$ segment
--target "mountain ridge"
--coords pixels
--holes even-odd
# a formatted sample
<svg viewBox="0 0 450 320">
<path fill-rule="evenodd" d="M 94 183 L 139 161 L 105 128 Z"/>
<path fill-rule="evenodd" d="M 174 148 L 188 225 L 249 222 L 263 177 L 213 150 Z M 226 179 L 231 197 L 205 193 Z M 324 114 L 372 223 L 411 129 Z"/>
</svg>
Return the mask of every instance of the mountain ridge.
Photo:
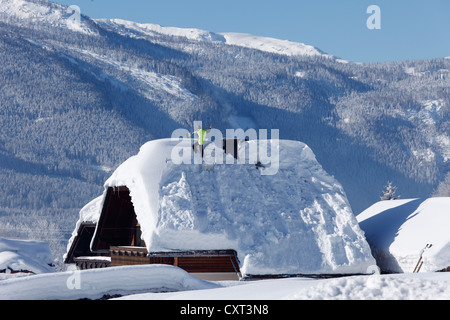
<svg viewBox="0 0 450 320">
<path fill-rule="evenodd" d="M 332 59 L 337 59 L 333 55 L 327 54 L 315 47 L 303 43 L 290 41 L 244 33 L 227 32 L 223 33 L 217 33 L 210 31 L 200 29 L 192 28 L 164 27 L 156 24 L 146 23 L 138 23 L 121 19 L 95 19 L 95 21 L 105 24 L 121 26 L 126 29 L 144 33 L 148 32 L 167 35 L 169 36 L 184 37 L 190 40 L 216 42 L 239 46 L 271 53 L 280 54 L 290 56 L 321 56 Z M 336 60 L 345 61 L 341 59 Z"/>
</svg>

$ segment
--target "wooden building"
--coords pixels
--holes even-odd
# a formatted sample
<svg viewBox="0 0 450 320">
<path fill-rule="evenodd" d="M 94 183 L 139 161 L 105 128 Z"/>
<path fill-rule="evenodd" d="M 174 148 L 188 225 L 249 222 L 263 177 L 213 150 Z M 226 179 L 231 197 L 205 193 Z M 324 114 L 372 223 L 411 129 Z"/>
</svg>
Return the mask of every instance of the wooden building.
<svg viewBox="0 0 450 320">
<path fill-rule="evenodd" d="M 81 269 L 140 264 L 167 264 L 179 267 L 203 279 L 224 280 L 276 275 L 364 273 L 375 262 L 339 183 L 322 169 L 309 147 L 298 141 L 223 139 L 220 147 L 213 143 L 205 144 L 205 154 L 214 157 L 213 165 L 192 152 L 193 139 L 169 139 L 150 140 L 140 148 L 139 152 L 118 166 L 104 184 L 103 194 L 82 207 L 64 261 L 76 265 Z M 330 242 L 339 244 L 323 250 L 321 244 Z M 316 220 L 317 209 L 325 218 Z M 335 234 L 321 232 L 319 230 L 335 230 Z M 346 248 L 345 254 L 337 248 Z M 351 236 L 341 236 L 349 232 Z M 316 196 L 319 189 L 321 197 Z"/>
<path fill-rule="evenodd" d="M 126 186 L 111 187 L 107 189 L 98 223 L 84 222 L 79 226 L 77 235 L 73 240 L 65 259 L 65 263 L 75 263 L 79 269 L 100 268 L 114 266 L 150 264 L 167 264 L 177 266 L 202 279 L 209 280 L 239 280 L 241 275 L 236 251 L 231 249 L 205 250 L 185 250 L 165 252 L 148 252 L 144 242 L 141 238 L 140 224 L 135 213 L 129 190 Z"/>
</svg>

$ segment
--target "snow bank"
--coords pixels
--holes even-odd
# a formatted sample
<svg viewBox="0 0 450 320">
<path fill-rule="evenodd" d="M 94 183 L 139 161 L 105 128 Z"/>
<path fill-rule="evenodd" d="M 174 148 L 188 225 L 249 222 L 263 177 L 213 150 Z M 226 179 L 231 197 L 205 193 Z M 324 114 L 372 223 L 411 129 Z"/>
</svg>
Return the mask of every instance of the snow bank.
<svg viewBox="0 0 450 320">
<path fill-rule="evenodd" d="M 375 264 L 368 245 L 351 210 L 341 185 L 321 168 L 310 148 L 301 142 L 281 140 L 271 154 L 279 153 L 278 171 L 273 175 L 264 175 L 264 170 L 248 162 L 257 150 L 257 140 L 239 143 L 239 158 L 247 164 L 216 164 L 208 167 L 192 164 L 176 164 L 171 160 L 174 147 L 180 147 L 187 151 L 191 150 L 191 139 L 186 139 L 181 142 L 163 139 L 149 142 L 140 148 L 140 152 L 123 163 L 105 183 L 105 187 L 127 186 L 142 230 L 142 237 L 150 251 L 232 249 L 237 251 L 243 274 L 308 274 L 365 273 L 368 267 Z M 206 152 L 212 148 L 211 144 L 206 147 Z"/>
<path fill-rule="evenodd" d="M 147 293 L 131 295 L 117 298 L 121 300 L 234 300 L 353 300 L 450 300 L 450 273 L 423 273 L 418 274 L 377 275 L 344 277 L 333 279 L 317 279 L 294 278 L 245 282 L 241 282 L 228 286 L 224 285 L 220 287 L 208 290 L 198 290 L 186 292 L 160 293 Z"/>
<path fill-rule="evenodd" d="M 0 238 L 0 270 L 4 270 L 6 272 L 32 272 L 37 274 L 42 273 L 54 272 L 54 270 L 51 266 L 53 263 L 53 258 L 48 243 L 39 241 L 21 240 L 13 240 Z"/>
<path fill-rule="evenodd" d="M 412 199 L 381 201 L 373 205 L 357 216 L 360 226 L 365 232 L 367 239 L 371 246 L 378 264 L 383 270 L 393 272 L 412 272 L 416 265 L 424 248 L 428 244 L 432 244 L 432 248 L 424 250 L 423 259 L 424 263 L 420 271 L 437 271 L 450 266 L 450 198 Z"/>
<path fill-rule="evenodd" d="M 191 275 L 179 268 L 167 265 L 144 265 L 140 266 L 130 266 L 61 272 L 11 279 L 0 281 L 0 300 L 45 300 L 60 299 L 67 300 L 88 298 L 89 299 L 99 299 L 106 295 L 114 296 L 142 292 L 163 292 L 183 290 L 205 289 L 216 288 L 216 284 L 201 280 Z"/>
<path fill-rule="evenodd" d="M 428 277 L 406 277 L 399 275 L 380 275 L 353 277 L 347 277 L 323 281 L 316 286 L 301 290 L 285 297 L 286 299 L 329 300 L 427 300 L 429 299 L 434 300 L 438 299 L 447 300 L 450 298 L 450 276 L 446 274 L 436 278 L 431 275 Z"/>
</svg>

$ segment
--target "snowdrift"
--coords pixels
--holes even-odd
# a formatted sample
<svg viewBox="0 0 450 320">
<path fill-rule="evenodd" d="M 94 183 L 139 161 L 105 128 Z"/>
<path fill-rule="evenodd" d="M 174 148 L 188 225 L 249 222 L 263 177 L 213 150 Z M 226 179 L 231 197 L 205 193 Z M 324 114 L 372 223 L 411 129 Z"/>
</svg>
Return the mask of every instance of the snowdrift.
<svg viewBox="0 0 450 320">
<path fill-rule="evenodd" d="M 375 265 L 369 246 L 351 210 L 342 186 L 324 171 L 307 145 L 297 141 L 281 140 L 271 152 L 279 154 L 276 174 L 268 175 L 263 172 L 271 169 L 259 167 L 249 162 L 258 150 L 258 141 L 239 142 L 239 161 L 244 163 L 203 165 L 189 164 L 174 164 L 173 151 L 175 147 L 190 151 L 192 141 L 188 139 L 180 140 L 163 139 L 151 141 L 142 146 L 139 153 L 123 162 L 105 183 L 105 190 L 109 187 L 128 186 L 134 208 L 148 251 L 233 249 L 237 251 L 242 275 L 283 274 L 331 274 L 366 273 L 369 267 Z M 98 197 L 82 210 L 78 226 L 87 216 L 91 220 L 97 220 L 101 210 L 102 197 Z M 212 143 L 206 147 L 205 154 L 212 147 Z"/>
<path fill-rule="evenodd" d="M 419 274 L 401 274 L 352 276 L 318 280 L 298 277 L 285 279 L 275 279 L 260 281 L 242 281 L 235 285 L 229 286 L 225 285 L 209 290 L 184 291 L 165 293 L 147 293 L 124 296 L 116 299 L 123 300 L 215 300 L 290 300 L 450 300 L 450 273 L 421 273 Z M 294 309 L 287 312 L 285 317 L 276 317 L 282 319 L 289 318 L 293 312 L 298 311 L 298 306 L 293 304 Z"/>
<path fill-rule="evenodd" d="M 48 243 L 39 241 L 23 240 L 15 240 L 0 238 L 0 272 L 4 272 L 8 273 L 13 272 L 29 272 L 37 274 L 43 273 L 54 272 L 55 270 L 51 266 L 53 263 L 53 258 Z"/>
<path fill-rule="evenodd" d="M 357 216 L 360 226 L 365 232 L 367 239 L 371 246 L 379 267 L 385 272 L 413 272 L 423 251 L 423 265 L 420 271 L 436 271 L 444 269 L 450 266 L 450 197 L 442 197 L 441 198 L 413 199 L 382 201 L 376 203 Z M 431 248 L 424 250 L 426 244 L 432 244 Z"/>
<path fill-rule="evenodd" d="M 0 281 L 0 300 L 46 300 L 61 299 L 65 300 L 88 299 L 99 299 L 105 296 L 125 295 L 142 292 L 163 292 L 197 290 L 216 288 L 219 285 L 201 280 L 176 267 L 164 265 L 112 267 L 111 268 L 71 271 L 17 278 Z"/>
<path fill-rule="evenodd" d="M 180 300 L 188 301 L 200 300 L 204 301 L 220 300 L 241 301 L 256 300 L 369 300 L 450 300 L 450 273 L 397 274 L 341 277 L 334 279 L 313 279 L 300 277 L 259 281 L 209 282 L 201 280 L 176 267 L 164 265 L 148 265 L 146 266 L 132 266 L 51 273 L 0 281 L 0 300 L 48 300 L 53 299 L 66 300 L 112 298 L 124 300 Z M 179 314 L 180 308 L 171 309 L 175 314 Z M 289 309 L 286 315 L 292 315 Z"/>
</svg>

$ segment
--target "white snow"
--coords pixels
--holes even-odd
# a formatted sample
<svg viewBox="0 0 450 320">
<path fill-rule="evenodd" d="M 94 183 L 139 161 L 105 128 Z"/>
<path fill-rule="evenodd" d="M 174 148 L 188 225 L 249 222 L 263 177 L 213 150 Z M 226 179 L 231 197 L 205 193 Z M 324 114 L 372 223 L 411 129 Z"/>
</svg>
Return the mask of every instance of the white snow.
<svg viewBox="0 0 450 320">
<path fill-rule="evenodd" d="M 413 67 L 404 67 L 404 72 L 409 75 L 415 75 L 415 68 Z"/>
<path fill-rule="evenodd" d="M 427 149 L 417 150 L 411 150 L 411 151 L 415 158 L 416 158 L 421 161 L 428 162 L 432 162 L 435 160 L 436 156 L 436 155 L 431 148 L 425 148 Z"/>
<path fill-rule="evenodd" d="M 443 156 L 443 161 L 446 162 L 450 160 L 450 135 L 445 133 L 443 133 L 435 136 L 434 138 L 438 146 L 440 146 L 441 152 L 442 158 Z"/>
<path fill-rule="evenodd" d="M 338 59 L 331 55 L 324 53 L 313 46 L 302 43 L 243 33 L 219 33 L 193 28 L 164 27 L 156 24 L 144 24 L 118 19 L 97 19 L 96 22 L 112 25 L 121 29 L 119 32 L 128 34 L 130 30 L 141 34 L 153 36 L 164 35 L 180 37 L 184 37 L 190 40 L 199 41 L 216 42 L 258 50 L 266 52 L 290 56 L 320 56 L 332 59 L 341 63 L 349 63 L 346 60 Z M 97 31 L 86 22 L 81 14 L 79 7 L 75 6 L 66 7 L 55 4 L 48 6 L 44 4 L 30 2 L 23 0 L 3 0 L 0 4 L 0 15 L 3 11 L 7 16 L 12 16 L 24 20 L 35 22 L 45 22 L 55 26 L 66 28 L 72 31 L 92 35 L 98 35 Z M 143 77 L 149 77 L 144 74 Z"/>
<path fill-rule="evenodd" d="M 162 74 L 145 70 L 143 68 L 114 60 L 107 56 L 98 54 L 93 51 L 71 47 L 72 50 L 88 56 L 101 62 L 111 66 L 126 73 L 136 80 L 142 83 L 144 89 L 140 89 L 146 97 L 151 100 L 158 99 L 157 95 L 155 95 L 155 91 L 161 91 L 169 94 L 177 98 L 185 100 L 194 100 L 198 97 L 183 86 L 180 79 L 174 76 Z M 111 82 L 122 90 L 128 90 L 125 86 L 117 81 L 113 80 Z M 103 81 L 106 79 L 111 80 L 109 76 L 105 74 L 101 74 L 101 78 L 94 74 L 98 79 Z"/>
<path fill-rule="evenodd" d="M 104 194 L 92 200 L 81 209 L 79 219 L 78 219 L 74 230 L 71 237 L 68 242 L 66 254 L 64 255 L 64 259 L 66 258 L 67 252 L 69 252 L 73 242 L 78 234 L 79 226 L 84 222 L 88 222 L 97 223 L 100 217 L 101 211 L 103 206 L 104 198 Z"/>
<path fill-rule="evenodd" d="M 31 272 L 36 274 L 43 273 L 54 272 L 54 269 L 49 265 L 53 264 L 53 258 L 48 243 L 40 241 L 22 240 L 16 240 L 0 238 L 0 270 L 5 270 L 5 272 Z"/>
<path fill-rule="evenodd" d="M 52 3 L 52 4 L 27 1 L 25 0 L 2 0 L 0 3 L 0 17 L 4 14 L 7 18 L 12 17 L 33 23 L 47 23 L 53 26 L 66 28 L 72 31 L 91 35 L 95 35 L 98 33 L 86 23 L 81 15 L 81 11 L 74 11 L 75 6 L 67 7 Z"/>
<path fill-rule="evenodd" d="M 432 244 L 431 248 L 424 251 L 423 259 L 424 263 L 420 271 L 436 271 L 450 266 L 450 235 L 449 231 L 450 223 L 450 198 L 411 199 L 382 201 L 376 203 L 357 216 L 360 226 L 365 232 L 368 241 L 374 249 L 374 254 L 378 264 L 381 268 L 391 272 L 413 272 L 423 249 L 427 244 Z"/>
<path fill-rule="evenodd" d="M 245 130 L 257 127 L 254 121 L 250 117 L 234 115 L 230 115 L 232 116 L 229 116 L 228 120 L 232 128 L 236 128 L 237 129 L 241 128 Z"/>
<path fill-rule="evenodd" d="M 307 78 L 308 73 L 305 71 L 296 71 L 295 73 L 295 77 L 303 78 Z"/>
<path fill-rule="evenodd" d="M 110 267 L 102 269 L 78 270 L 16 278 L 0 281 L 0 300 L 42 300 L 65 299 L 69 300 L 85 298 L 92 299 L 98 299 L 105 295 L 121 295 L 142 292 L 161 292 L 198 289 L 207 289 L 217 287 L 214 283 L 207 282 L 190 275 L 182 269 L 168 265 L 143 265 L 139 266 Z"/>
<path fill-rule="evenodd" d="M 33 20 L 45 18 L 49 21 L 56 22 L 60 20 L 62 16 L 61 12 L 57 11 L 52 11 L 48 6 L 23 0 L 2 0 L 1 5 L 1 12 L 5 13 L 10 16 L 14 16 L 21 19 Z"/>
<path fill-rule="evenodd" d="M 106 295 L 113 297 L 120 294 L 120 300 L 201 300 L 205 301 L 218 300 L 229 301 L 244 300 L 267 300 L 270 305 L 270 300 L 432 300 L 450 300 L 450 273 L 435 273 L 353 276 L 329 279 L 292 278 L 249 281 L 210 282 L 201 280 L 176 267 L 165 265 L 144 265 L 142 266 L 128 266 L 86 270 L 61 272 L 9 279 L 0 281 L 0 300 L 48 300 L 53 299 L 70 300 L 86 298 L 91 299 L 98 299 Z"/>
<path fill-rule="evenodd" d="M 437 99 L 435 100 L 424 100 L 420 101 L 420 108 L 408 109 L 396 112 L 400 117 L 418 125 L 419 130 L 423 133 L 426 138 L 426 142 L 430 145 L 430 148 L 425 148 L 419 149 L 411 148 L 411 154 L 420 162 L 435 162 L 439 156 L 434 152 L 432 150 L 438 151 L 438 155 L 442 156 L 444 163 L 450 159 L 450 136 L 446 130 L 441 130 L 437 124 L 443 121 L 446 104 L 443 99 Z"/>
<path fill-rule="evenodd" d="M 412 122 L 418 121 L 422 123 L 427 126 L 433 126 L 437 121 L 437 120 L 441 118 L 441 110 L 445 105 L 444 100 L 440 99 L 438 100 L 425 100 L 421 102 L 421 106 L 420 110 L 408 109 L 400 113 L 401 116 Z"/>
<path fill-rule="evenodd" d="M 216 164 L 204 171 L 199 164 L 175 164 L 172 160 L 172 152 L 176 146 L 188 151 L 192 150 L 190 139 L 179 140 L 163 139 L 151 141 L 141 147 L 140 152 L 123 163 L 105 183 L 105 187 L 127 186 L 142 230 L 142 237 L 149 251 L 231 249 L 237 250 L 242 274 L 308 274 L 365 273 L 369 267 L 375 264 L 368 245 L 351 210 L 341 185 L 321 168 L 310 148 L 301 142 L 281 140 L 277 148 L 271 151 L 274 156 L 279 151 L 279 165 L 275 175 L 263 175 L 274 168 L 258 169 L 249 159 L 256 156 L 258 141 L 241 142 L 239 146 L 240 159 L 247 164 Z M 212 149 L 213 144 L 206 146 L 206 154 Z M 94 205 L 94 212 L 99 213 L 98 207 Z"/>
<path fill-rule="evenodd" d="M 98 19 L 99 22 L 117 26 L 123 29 L 127 29 L 147 35 L 154 36 L 160 34 L 179 37 L 184 37 L 190 40 L 212 42 L 216 42 L 258 50 L 266 52 L 290 56 L 320 56 L 334 59 L 334 56 L 322 52 L 313 46 L 302 43 L 255 35 L 243 33 L 218 33 L 192 28 L 165 27 L 155 24 L 144 24 L 118 19 Z M 336 59 L 337 62 L 347 63 L 349 62 L 341 59 Z"/>
<path fill-rule="evenodd" d="M 242 282 L 231 284 L 226 284 L 218 288 L 185 292 L 161 293 L 150 293 L 131 295 L 119 298 L 121 300 L 252 300 L 419 300 L 426 300 L 430 299 L 441 300 L 448 300 L 450 296 L 450 274 L 423 273 L 417 274 L 354 276 L 331 279 L 320 279 L 296 278 L 264 280 L 248 282 Z"/>
</svg>

